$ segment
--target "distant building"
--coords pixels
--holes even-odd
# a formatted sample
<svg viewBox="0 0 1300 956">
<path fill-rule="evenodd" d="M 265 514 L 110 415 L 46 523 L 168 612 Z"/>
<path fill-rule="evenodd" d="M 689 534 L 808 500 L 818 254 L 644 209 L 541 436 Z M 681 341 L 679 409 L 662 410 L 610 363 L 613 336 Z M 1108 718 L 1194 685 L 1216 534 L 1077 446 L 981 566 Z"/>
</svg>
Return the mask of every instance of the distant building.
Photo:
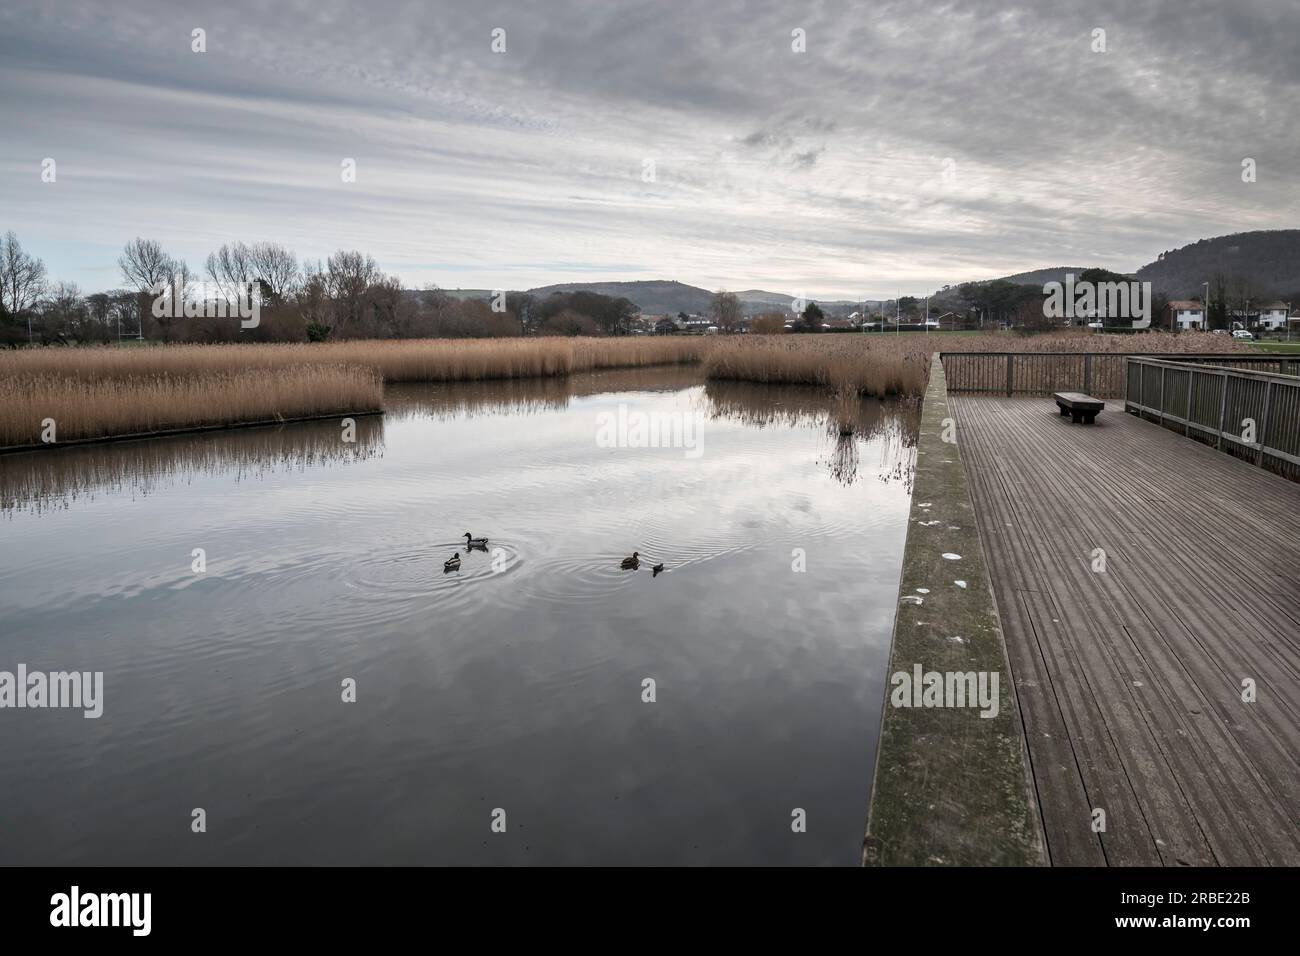
<svg viewBox="0 0 1300 956">
<path fill-rule="evenodd" d="M 1206 325 L 1205 309 L 1203 303 L 1193 300 L 1174 300 L 1167 303 L 1166 309 L 1168 314 L 1172 319 L 1171 325 L 1181 331 L 1205 329 Z"/>
<path fill-rule="evenodd" d="M 654 326 L 654 334 L 660 335 L 677 333 L 679 330 L 677 323 L 670 318 L 665 316 L 659 319 Z"/>
<path fill-rule="evenodd" d="M 1262 328 L 1269 331 L 1284 330 L 1288 325 L 1289 304 L 1284 302 L 1276 301 L 1260 306 L 1258 325 Z"/>
</svg>

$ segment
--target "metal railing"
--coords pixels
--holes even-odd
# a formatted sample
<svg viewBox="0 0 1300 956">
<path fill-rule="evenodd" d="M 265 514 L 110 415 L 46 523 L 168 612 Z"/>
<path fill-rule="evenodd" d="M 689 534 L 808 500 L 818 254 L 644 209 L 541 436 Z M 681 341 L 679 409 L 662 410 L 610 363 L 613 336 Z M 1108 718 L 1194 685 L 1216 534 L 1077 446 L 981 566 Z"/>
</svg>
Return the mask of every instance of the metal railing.
<svg viewBox="0 0 1300 956">
<path fill-rule="evenodd" d="M 1287 375 L 1300 375 L 1300 357 L 1282 354 L 1192 353 L 1010 352 L 942 352 L 941 356 L 949 392 L 1015 395 L 1048 394 L 1059 391 L 1081 391 L 1100 398 L 1121 398 L 1125 396 L 1125 361 L 1131 357 L 1147 357 L 1191 363 L 1212 363 L 1221 367 L 1240 367 Z"/>
<path fill-rule="evenodd" d="M 1171 427 L 1179 427 L 1183 433 L 1296 480 L 1300 480 L 1300 376 L 1289 374 L 1132 355 L 1127 359 L 1125 410 Z"/>
</svg>

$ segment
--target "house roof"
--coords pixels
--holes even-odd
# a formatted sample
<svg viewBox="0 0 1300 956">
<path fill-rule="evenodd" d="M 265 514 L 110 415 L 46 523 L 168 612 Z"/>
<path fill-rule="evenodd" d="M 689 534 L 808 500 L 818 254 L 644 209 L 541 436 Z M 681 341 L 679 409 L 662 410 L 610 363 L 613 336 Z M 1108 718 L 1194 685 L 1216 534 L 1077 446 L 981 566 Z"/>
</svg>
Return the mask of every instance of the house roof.
<svg viewBox="0 0 1300 956">
<path fill-rule="evenodd" d="M 1260 310 L 1281 310 L 1285 311 L 1289 308 L 1289 304 L 1279 301 L 1275 301 L 1259 306 Z"/>
<path fill-rule="evenodd" d="M 1168 307 L 1175 310 L 1202 310 L 1204 307 L 1202 303 L 1194 300 L 1172 300 L 1168 302 Z"/>
</svg>

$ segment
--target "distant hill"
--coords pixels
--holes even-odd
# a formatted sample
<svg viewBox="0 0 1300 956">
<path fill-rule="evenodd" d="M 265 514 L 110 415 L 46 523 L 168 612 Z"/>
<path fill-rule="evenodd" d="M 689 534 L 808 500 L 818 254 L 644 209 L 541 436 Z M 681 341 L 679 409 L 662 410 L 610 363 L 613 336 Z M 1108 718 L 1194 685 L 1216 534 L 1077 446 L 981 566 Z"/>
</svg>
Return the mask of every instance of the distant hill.
<svg viewBox="0 0 1300 956">
<path fill-rule="evenodd" d="M 1151 281 L 1154 292 L 1174 299 L 1201 293 L 1203 283 L 1222 273 L 1226 278 L 1244 280 L 1252 293 L 1300 300 L 1300 229 L 1248 232 L 1206 239 L 1165 253 L 1132 274 L 1139 281 Z M 540 298 L 555 292 L 589 291 L 609 296 L 628 298 L 646 315 L 707 314 L 714 291 L 675 281 L 653 280 L 647 281 L 572 283 L 550 285 L 527 290 Z M 752 289 L 737 292 L 745 314 L 789 309 L 793 295 Z M 1079 276 L 1091 266 L 1078 265 L 1041 268 L 1002 277 L 1004 281 L 1040 287 L 1050 281 L 1063 282 L 1067 272 Z M 829 316 L 841 316 L 860 309 L 860 302 L 847 299 L 816 299 Z M 490 290 L 443 290 L 458 298 L 490 298 Z M 933 294 L 935 299 L 951 298 L 955 293 L 955 284 Z M 882 302 L 868 302 L 868 311 L 884 307 Z"/>
<path fill-rule="evenodd" d="M 530 294 L 542 299 L 556 292 L 586 291 L 617 298 L 625 298 L 634 303 L 644 315 L 707 314 L 715 292 L 676 281 L 662 280 L 551 284 L 526 290 Z M 793 300 L 793 295 L 762 290 L 736 291 L 745 314 L 750 315 L 773 310 L 788 310 Z M 858 301 L 816 299 L 828 315 L 846 314 L 861 307 Z M 492 289 L 443 289 L 444 294 L 459 299 L 491 299 Z M 417 294 L 414 289 L 409 294 Z"/>
<path fill-rule="evenodd" d="M 1154 291 L 1176 299 L 1203 293 L 1202 283 L 1214 280 L 1217 272 L 1228 278 L 1244 279 L 1256 294 L 1289 295 L 1300 290 L 1300 229 L 1246 232 L 1206 239 L 1162 254 L 1157 260 L 1138 269 L 1137 279 L 1151 282 Z"/>
<path fill-rule="evenodd" d="M 569 283 L 550 285 L 527 290 L 534 295 L 542 298 L 554 292 L 586 291 L 613 297 L 625 297 L 639 307 L 643 314 L 703 313 L 708 309 L 712 296 L 710 291 L 675 281 L 652 280 L 648 281 L 618 282 Z"/>
<path fill-rule="evenodd" d="M 1062 266 L 1024 272 L 1004 277 L 1005 281 L 1021 284 L 1035 285 L 1040 286 L 1049 282 L 1064 282 L 1066 274 L 1073 274 L 1076 278 L 1090 267 L 1086 266 L 1074 266 L 1066 267 Z"/>
<path fill-rule="evenodd" d="M 1300 298 L 1300 229 L 1246 232 L 1205 239 L 1183 247 L 1162 253 L 1156 260 L 1130 273 L 1137 281 L 1150 281 L 1154 293 L 1172 298 L 1182 298 L 1203 294 L 1202 283 L 1214 280 L 1217 273 L 1229 280 L 1243 280 L 1253 294 Z M 1067 272 L 1077 277 L 1090 266 L 1081 266 L 1044 268 L 1001 277 L 1006 282 L 1038 286 L 1051 281 L 1063 282 Z"/>
<path fill-rule="evenodd" d="M 626 282 L 565 283 L 529 289 L 529 293 L 539 297 L 544 297 L 554 292 L 588 291 L 612 297 L 623 297 L 637 305 L 643 314 L 652 315 L 660 314 L 673 315 L 682 312 L 689 314 L 704 314 L 708 312 L 714 291 L 674 281 L 651 280 Z M 793 299 L 793 295 L 760 290 L 736 291 L 744 313 L 753 314 L 770 310 L 788 310 Z M 817 299 L 818 303 L 832 313 L 842 308 L 849 311 L 858 305 L 847 300 L 827 300 Z"/>
</svg>

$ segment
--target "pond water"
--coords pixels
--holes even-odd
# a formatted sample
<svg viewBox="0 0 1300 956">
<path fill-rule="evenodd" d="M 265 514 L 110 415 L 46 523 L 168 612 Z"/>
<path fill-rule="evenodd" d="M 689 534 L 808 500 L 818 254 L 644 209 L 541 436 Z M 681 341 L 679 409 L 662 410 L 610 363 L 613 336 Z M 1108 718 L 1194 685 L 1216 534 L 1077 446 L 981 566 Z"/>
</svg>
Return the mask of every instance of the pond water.
<svg viewBox="0 0 1300 956">
<path fill-rule="evenodd" d="M 0 671 L 103 671 L 103 716 L 90 720 L 74 709 L 0 709 L 0 864 L 856 864 L 859 859 L 907 519 L 918 409 L 874 400 L 833 408 L 818 390 L 701 382 L 696 371 L 654 369 L 541 381 L 388 388 L 387 415 L 357 418 L 353 443 L 333 421 L 0 456 Z M 489 537 L 488 550 L 465 552 L 463 532 Z M 459 550 L 461 570 L 444 574 L 444 561 Z M 194 810 L 202 809 L 206 832 L 193 833 Z M 635 549 L 640 569 L 619 569 Z"/>
</svg>

